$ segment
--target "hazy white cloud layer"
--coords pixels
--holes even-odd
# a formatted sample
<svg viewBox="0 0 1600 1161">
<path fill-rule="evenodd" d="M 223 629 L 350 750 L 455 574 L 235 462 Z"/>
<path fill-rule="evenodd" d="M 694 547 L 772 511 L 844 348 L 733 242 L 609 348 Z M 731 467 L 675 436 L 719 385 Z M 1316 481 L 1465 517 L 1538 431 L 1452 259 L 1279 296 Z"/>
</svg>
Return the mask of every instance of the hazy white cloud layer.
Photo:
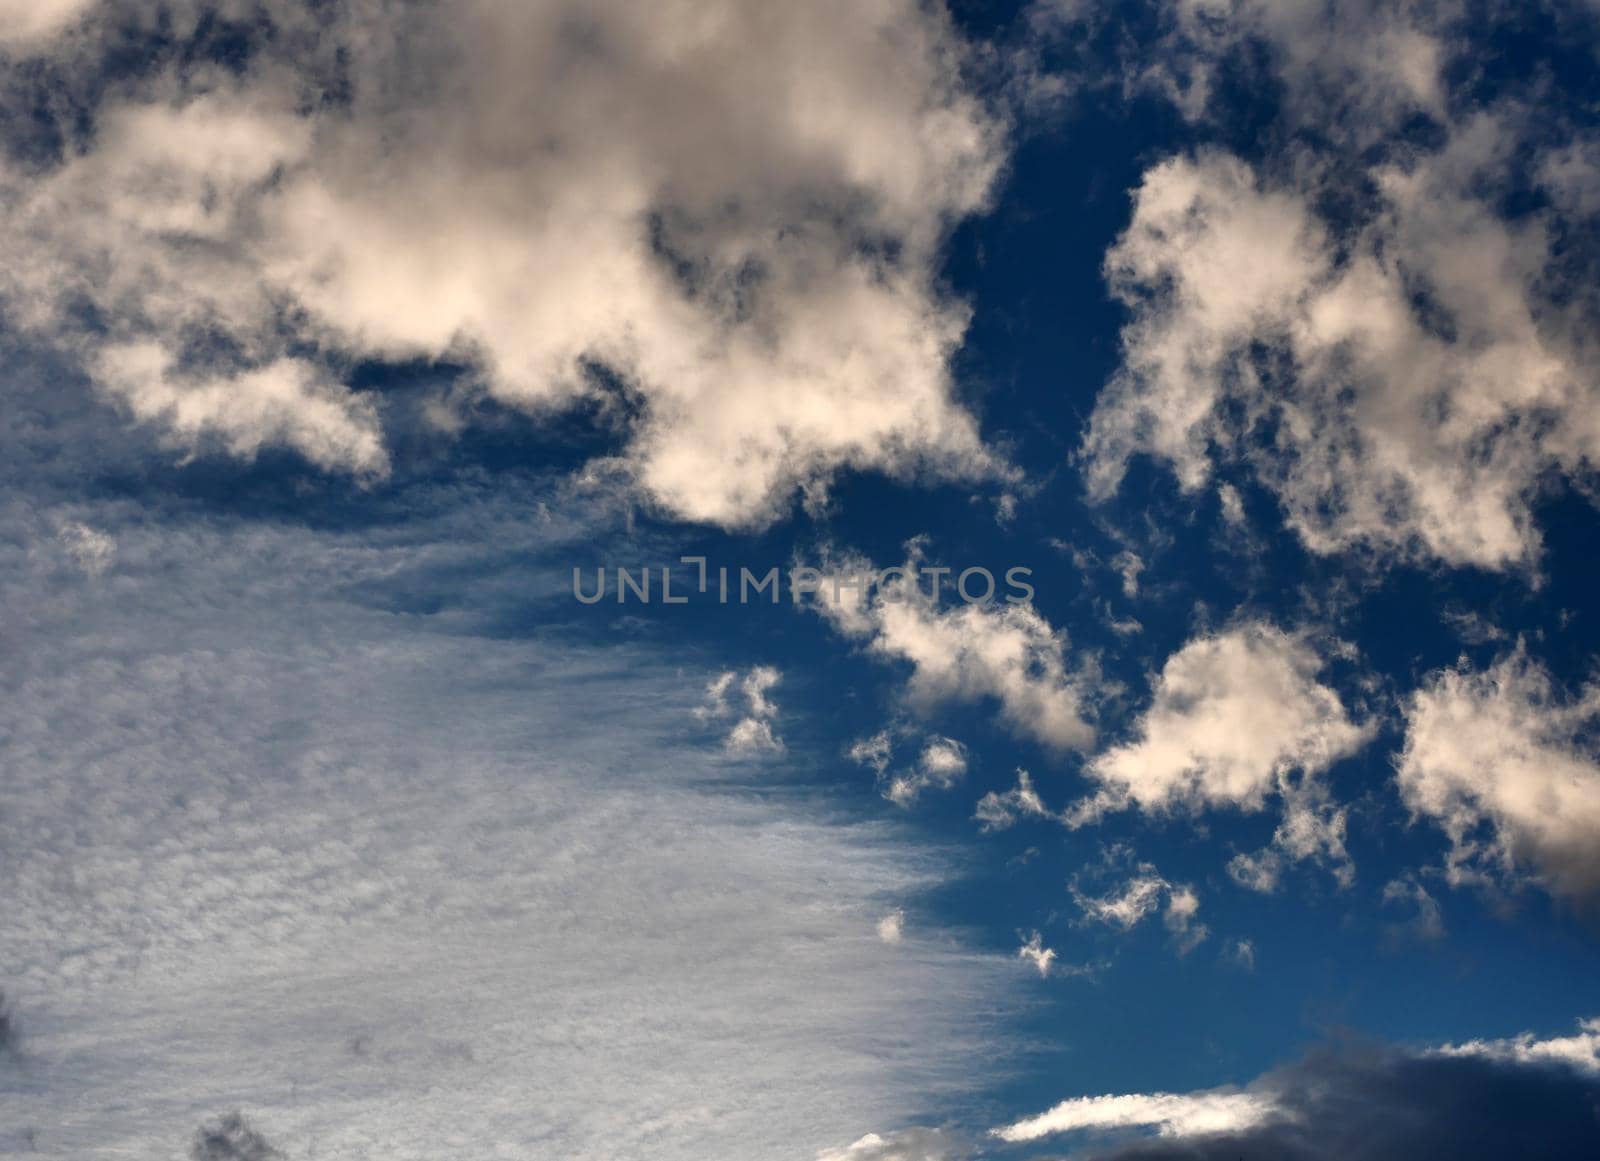
<svg viewBox="0 0 1600 1161">
<path fill-rule="evenodd" d="M 185 449 L 221 448 L 241 456 L 286 444 L 324 468 L 381 476 L 391 462 L 376 398 L 345 383 L 354 360 L 444 360 L 470 368 L 451 400 L 482 394 L 537 414 L 597 402 L 626 425 L 625 473 L 673 515 L 731 526 L 764 521 L 845 467 L 972 476 L 996 469 L 969 414 L 954 402 L 948 360 L 964 332 L 967 310 L 934 282 L 948 228 L 984 206 L 1003 155 L 1003 128 L 963 84 L 964 45 L 941 9 L 907 0 L 781 5 L 744 1 L 644 4 L 610 2 L 304 5 L 273 0 L 238 15 L 256 25 L 248 69 L 230 70 L 180 58 L 103 91 L 91 127 L 53 161 L 0 161 L 0 296 L 12 324 L 75 353 L 109 395 Z M 8 4 L 19 68 L 38 55 L 86 88 L 112 43 L 144 30 L 149 50 L 195 31 L 193 5 Z"/>
<path fill-rule="evenodd" d="M 1530 876 L 1562 896 L 1593 899 L 1600 891 L 1600 754 L 1594 745 L 1594 726 L 1600 719 L 1600 687 L 1588 686 L 1575 698 L 1565 696 L 1545 669 L 1519 647 L 1485 671 L 1464 667 L 1440 671 L 1411 696 L 1405 708 L 1406 740 L 1396 766 L 1401 795 L 1412 812 L 1441 826 L 1452 844 L 1447 869 L 1452 883 Z"/>
<path fill-rule="evenodd" d="M 40 1157 L 182 1156 L 199 1122 L 240 1108 L 263 1137 L 290 1156 L 515 1155 L 794 1158 L 904 1118 L 966 1086 L 984 1032 L 977 1020 L 1018 976 L 1010 956 L 965 954 L 930 922 L 879 938 L 884 912 L 942 875 L 938 863 L 889 828 L 823 820 L 777 791 L 754 798 L 719 783 L 727 764 L 707 756 L 691 714 L 705 678 L 647 650 L 477 635 L 463 613 L 411 614 L 400 599 L 433 571 L 493 578 L 481 554 L 512 551 L 522 563 L 583 530 L 531 523 L 516 496 L 388 531 L 338 534 L 197 520 L 168 524 L 128 509 L 4 510 L 0 576 L 9 622 L 0 727 L 7 776 L 0 830 L 1 980 L 16 1009 L 19 1058 L 0 1095 L 0 1143 L 18 1145 L 29 1128 Z M 759 669 L 728 689 L 740 712 L 771 703 Z"/>
</svg>

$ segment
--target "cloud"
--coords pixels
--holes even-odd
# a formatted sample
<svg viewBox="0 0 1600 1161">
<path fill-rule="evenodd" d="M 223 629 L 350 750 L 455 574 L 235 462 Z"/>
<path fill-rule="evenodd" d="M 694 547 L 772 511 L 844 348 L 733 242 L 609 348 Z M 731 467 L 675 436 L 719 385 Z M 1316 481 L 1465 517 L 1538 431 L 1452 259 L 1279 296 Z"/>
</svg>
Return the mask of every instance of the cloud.
<svg viewBox="0 0 1600 1161">
<path fill-rule="evenodd" d="M 43 1154 L 182 1156 L 194 1124 L 237 1106 L 284 1154 L 422 1155 L 434 1140 L 485 1156 L 505 1141 L 537 1139 L 559 1156 L 694 1158 L 810 1152 L 960 1094 L 1000 1045 L 989 1019 L 1021 983 L 1010 954 L 968 952 L 930 920 L 887 949 L 873 924 L 949 876 L 942 857 L 888 824 L 851 822 L 807 795 L 772 787 L 755 797 L 683 727 L 714 673 L 686 683 L 680 653 L 507 630 L 501 606 L 526 607 L 530 577 L 561 572 L 549 559 L 596 532 L 528 520 L 536 499 L 508 486 L 479 491 L 451 486 L 406 497 L 410 518 L 319 529 L 107 500 L 69 514 L 118 542 L 115 570 L 96 580 L 61 566 L 55 510 L 0 512 L 0 598 L 15 617 L 7 643 L 30 663 L 7 670 L 0 714 L 8 805 L 0 820 L 5 930 L 0 975 L 28 1023 L 29 1085 L 0 1087 L 0 1124 L 36 1127 Z M 740 669 L 725 693 L 737 715 L 773 691 Z"/>
<path fill-rule="evenodd" d="M 1413 916 L 1404 923 L 1395 925 L 1390 929 L 1395 935 L 1427 942 L 1437 941 L 1445 936 L 1445 928 L 1442 912 L 1438 902 L 1414 874 L 1408 874 L 1390 881 L 1383 888 L 1381 899 L 1385 906 L 1404 906 L 1408 904 L 1413 908 Z"/>
<path fill-rule="evenodd" d="M 1065 1101 L 1039 1116 L 1022 1120 L 995 1131 L 995 1135 L 1008 1142 L 1025 1142 L 1056 1134 L 1075 1131 L 1151 1127 L 1165 1137 L 1181 1137 L 1239 1131 L 1263 1122 L 1278 1113 L 1273 1103 L 1250 1093 L 1223 1091 L 1182 1095 L 1164 1093 L 1084 1097 Z"/>
<path fill-rule="evenodd" d="M 1242 465 L 1277 498 L 1289 527 L 1316 554 L 1366 549 L 1391 557 L 1502 569 L 1532 563 L 1540 548 L 1530 506 L 1549 474 L 1585 484 L 1600 456 L 1593 387 L 1600 364 L 1586 318 L 1592 296 L 1564 273 L 1553 239 L 1564 232 L 1557 208 L 1507 220 L 1495 200 L 1525 173 L 1529 112 L 1506 106 L 1449 124 L 1437 149 L 1399 149 L 1365 169 L 1374 197 L 1354 221 L 1329 218 L 1317 207 L 1352 204 L 1337 184 L 1352 162 L 1313 158 L 1257 169 L 1214 149 L 1169 159 L 1147 170 L 1134 196 L 1133 220 L 1105 259 L 1112 291 L 1132 312 L 1123 333 L 1124 363 L 1098 400 L 1082 450 L 1091 496 L 1114 494 L 1133 456 L 1143 453 L 1170 467 L 1187 493 L 1212 485 L 1217 464 Z"/>
<path fill-rule="evenodd" d="M 1016 786 L 1005 792 L 987 792 L 977 804 L 974 816 L 981 824 L 981 829 L 986 832 L 1000 831 L 1008 828 L 1020 818 L 1034 817 L 1052 819 L 1059 817 L 1047 808 L 1033 786 L 1031 776 L 1026 770 L 1018 769 Z"/>
<path fill-rule="evenodd" d="M 1129 848 L 1119 845 L 1107 849 L 1100 864 L 1089 868 L 1074 877 L 1068 889 L 1086 919 L 1114 927 L 1123 932 L 1129 931 L 1156 912 L 1164 897 L 1166 902 L 1163 925 L 1169 933 L 1180 956 L 1186 955 L 1210 936 L 1208 926 L 1196 921 L 1200 904 L 1198 895 L 1191 885 L 1170 883 L 1151 863 L 1137 861 Z M 1080 883 L 1085 879 L 1105 879 L 1125 871 L 1129 876 L 1113 889 L 1095 895 L 1085 891 Z"/>
<path fill-rule="evenodd" d="M 898 806 L 907 808 L 913 805 L 923 792 L 930 789 L 950 789 L 966 775 L 969 759 L 967 748 L 959 741 L 937 734 L 928 734 L 923 737 L 920 752 L 910 768 L 889 773 L 896 737 L 905 737 L 909 732 L 903 729 L 889 729 L 855 743 L 846 751 L 851 760 L 874 770 L 882 787 L 883 797 Z"/>
<path fill-rule="evenodd" d="M 1018 949 L 1018 958 L 1032 965 L 1042 977 L 1048 976 L 1053 962 L 1058 956 L 1054 950 L 1044 946 L 1042 934 L 1034 930 Z"/>
<path fill-rule="evenodd" d="M 1452 844 L 1446 871 L 1452 884 L 1530 877 L 1558 895 L 1591 900 L 1600 889 L 1600 759 L 1590 736 L 1600 710 L 1600 687 L 1586 686 L 1576 698 L 1564 696 L 1545 669 L 1519 646 L 1485 671 L 1464 666 L 1435 673 L 1405 704 L 1406 738 L 1396 764 L 1399 791 L 1411 812 L 1442 827 Z"/>
<path fill-rule="evenodd" d="M 189 1155 L 194 1161 L 273 1161 L 284 1156 L 250 1125 L 240 1113 L 234 1112 L 199 1128 Z"/>
<path fill-rule="evenodd" d="M 1167 659 L 1156 681 L 1151 704 L 1133 725 L 1131 739 L 1095 755 L 1084 771 L 1101 789 L 1065 813 L 1070 826 L 1094 822 L 1108 811 L 1132 808 L 1155 814 L 1223 807 L 1259 812 L 1274 795 L 1282 801 L 1283 813 L 1270 850 L 1235 860 L 1236 878 L 1267 890 L 1274 886 L 1283 860 L 1321 858 L 1347 876 L 1343 810 L 1330 803 L 1318 777 L 1336 761 L 1356 751 L 1370 737 L 1370 727 L 1354 722 L 1335 691 L 1318 679 L 1324 663 L 1306 640 L 1261 622 L 1245 622 L 1225 630 L 1196 637 Z"/>
<path fill-rule="evenodd" d="M 1004 600 L 943 606 L 937 596 L 908 576 L 894 576 L 863 591 L 848 588 L 843 578 L 864 576 L 873 569 L 864 561 L 844 561 L 838 585 L 825 577 L 818 590 L 816 607 L 839 632 L 864 641 L 870 652 L 885 659 L 910 663 L 907 695 L 913 706 L 925 710 L 946 701 L 996 701 L 1002 717 L 1015 731 L 1055 749 L 1083 749 L 1093 744 L 1095 730 L 1089 718 L 1094 679 L 1086 669 L 1069 664 L 1067 635 L 1055 628 L 1028 603 L 1009 603 Z M 924 568 L 915 553 L 904 569 Z"/>
<path fill-rule="evenodd" d="M 56 536 L 72 562 L 87 575 L 99 576 L 115 561 L 116 543 L 114 539 L 80 522 L 68 520 L 62 522 Z"/>
<path fill-rule="evenodd" d="M 0 296 L 13 326 L 78 358 L 108 395 L 185 451 L 251 456 L 266 446 L 289 446 L 322 468 L 378 478 L 392 463 L 378 394 L 350 387 L 347 368 L 365 360 L 466 368 L 449 400 L 484 398 L 540 416 L 581 407 L 604 413 L 621 434 L 620 466 L 642 494 L 676 517 L 732 527 L 764 523 L 788 508 L 798 489 L 817 499 L 840 470 L 974 477 L 1004 472 L 953 395 L 950 366 L 969 313 L 937 280 L 944 238 L 959 221 L 984 209 L 1005 153 L 1005 129 L 964 80 L 969 49 L 942 8 L 901 0 L 782 7 L 737 1 L 707 9 L 571 0 L 533 7 L 477 0 L 442 11 L 426 5 L 303 5 L 267 0 L 237 30 L 250 67 L 228 69 L 209 59 L 198 5 L 179 3 L 155 12 L 29 4 L 21 30 L 34 40 L 85 13 L 84 25 L 37 47 L 86 104 L 61 131 L 68 146 L 40 164 L 0 163 Z M 91 84 L 98 69 L 138 51 L 150 67 L 114 85 Z"/>
<path fill-rule="evenodd" d="M 885 1135 L 870 1133 L 841 1149 L 824 1150 L 818 1153 L 816 1161 L 953 1161 L 970 1156 L 970 1149 L 954 1135 L 940 1129 L 908 1128 Z"/>
<path fill-rule="evenodd" d="M 1600 1074 L 1600 1019 L 1579 1020 L 1579 1032 L 1571 1036 L 1540 1039 L 1528 1032 L 1509 1039 L 1470 1041 L 1456 1045 L 1448 1045 L 1436 1050 L 1440 1055 L 1477 1058 L 1522 1064 L 1559 1063 L 1584 1072 Z"/>
<path fill-rule="evenodd" d="M 1532 1060 L 1473 1052 L 1451 1055 L 1339 1044 L 1313 1053 L 1300 1062 L 1267 1074 L 1242 1090 L 1225 1089 L 1189 1094 L 1140 1094 L 1076 1098 L 1038 1116 L 994 1131 L 1005 1140 L 1032 1140 L 1049 1134 L 1075 1132 L 1102 1134 L 1143 1128 L 1157 1133 L 1127 1143 L 1086 1150 L 1082 1155 L 1104 1161 L 1403 1161 L 1419 1157 L 1450 1157 L 1473 1161 L 1535 1156 L 1561 1161 L 1590 1157 L 1600 1145 L 1600 1123 L 1594 1112 L 1600 1088 L 1594 1073 L 1571 1065 L 1558 1056 Z"/>
<path fill-rule="evenodd" d="M 747 670 L 742 679 L 736 671 L 726 671 L 713 678 L 706 688 L 706 700 L 692 712 L 697 719 L 709 722 L 733 717 L 737 718 L 724 739 L 724 748 L 731 756 L 746 757 L 767 753 L 781 753 L 785 747 L 772 728 L 772 720 L 777 716 L 777 707 L 766 694 L 781 681 L 781 673 L 772 666 L 757 666 Z M 735 689 L 744 702 L 744 709 L 735 709 L 728 697 Z"/>
<path fill-rule="evenodd" d="M 25 51 L 37 48 L 75 22 L 94 4 L 96 0 L 0 0 L 0 48 Z"/>
<path fill-rule="evenodd" d="M 893 945 L 901 943 L 904 937 L 904 930 L 905 914 L 903 909 L 896 909 L 879 920 L 876 926 L 876 931 L 879 939 L 885 943 Z"/>
</svg>

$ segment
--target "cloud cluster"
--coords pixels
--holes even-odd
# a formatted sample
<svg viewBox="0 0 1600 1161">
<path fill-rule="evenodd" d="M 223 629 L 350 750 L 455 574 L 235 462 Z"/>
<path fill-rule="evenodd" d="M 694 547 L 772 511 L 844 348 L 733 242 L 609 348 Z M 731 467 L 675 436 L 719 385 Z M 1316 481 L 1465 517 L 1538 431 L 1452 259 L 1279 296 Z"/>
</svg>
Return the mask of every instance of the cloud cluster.
<svg viewBox="0 0 1600 1161">
<path fill-rule="evenodd" d="M 1513 101 L 1458 114 L 1444 97 L 1450 35 L 1420 7 L 1397 14 L 1382 6 L 1241 2 L 1227 5 L 1181 4 L 1203 73 L 1247 40 L 1270 44 L 1271 78 L 1287 96 L 1279 115 L 1301 143 L 1252 163 L 1213 148 L 1173 157 L 1148 169 L 1134 193 L 1133 220 L 1105 258 L 1111 290 L 1129 309 L 1122 366 L 1097 403 L 1083 448 L 1091 495 L 1109 497 L 1138 453 L 1170 466 L 1186 492 L 1209 486 L 1219 465 L 1247 470 L 1277 498 L 1288 524 L 1314 553 L 1355 550 L 1498 569 L 1530 564 L 1540 548 L 1531 505 L 1551 474 L 1588 487 L 1600 458 L 1600 353 L 1592 338 L 1596 299 L 1575 262 L 1574 237 L 1600 172 L 1560 120 Z M 1401 131 L 1411 116 L 1432 118 L 1430 145 Z M 1503 207 L 1519 197 L 1535 209 L 1509 216 Z"/>
<path fill-rule="evenodd" d="M 1186 955 L 1209 937 L 1209 927 L 1197 921 L 1200 897 L 1191 885 L 1172 883 L 1159 873 L 1153 864 L 1135 860 L 1128 848 L 1116 846 L 1108 849 L 1100 866 L 1090 868 L 1069 883 L 1069 891 L 1085 919 L 1109 925 L 1123 932 L 1130 931 L 1165 903 L 1162 921 L 1180 955 Z M 1086 876 L 1103 879 L 1122 866 L 1131 872 L 1126 879 L 1109 891 L 1093 895 L 1083 889 L 1082 880 Z"/>
<path fill-rule="evenodd" d="M 781 753 L 784 748 L 781 738 L 775 734 L 772 724 L 777 715 L 777 706 L 767 695 L 781 680 L 781 673 L 773 666 L 755 666 L 746 671 L 742 677 L 735 671 L 726 671 L 713 678 L 706 686 L 704 702 L 693 711 L 698 721 L 709 722 L 735 719 L 723 741 L 724 750 L 734 756 L 747 757 L 765 753 Z M 730 694 L 743 701 L 742 708 L 730 702 Z"/>
<path fill-rule="evenodd" d="M 1482 672 L 1464 666 L 1438 672 L 1406 701 L 1406 742 L 1395 763 L 1401 796 L 1412 813 L 1441 826 L 1452 844 L 1446 871 L 1454 884 L 1532 876 L 1556 894 L 1591 901 L 1600 890 L 1600 758 L 1593 741 L 1594 724 L 1600 719 L 1600 687 L 1588 686 L 1575 698 L 1563 696 L 1550 674 L 1519 647 Z"/>
<path fill-rule="evenodd" d="M 909 767 L 891 771 L 892 758 L 896 743 L 907 731 L 891 728 L 855 742 L 846 753 L 850 759 L 875 771 L 884 797 L 897 806 L 911 807 L 925 790 L 950 788 L 966 775 L 969 761 L 967 748 L 956 740 L 937 734 L 927 734 L 922 740 L 920 751 Z"/>
<path fill-rule="evenodd" d="M 66 143 L 53 157 L 0 159 L 0 296 L 10 325 L 73 353 L 106 393 L 183 448 L 250 456 L 266 445 L 289 445 L 321 467 L 377 477 L 390 467 L 378 395 L 347 386 L 352 363 L 426 360 L 467 369 L 450 400 L 481 395 L 538 414 L 586 405 L 610 413 L 626 434 L 621 464 L 645 494 L 678 517 L 733 526 L 770 520 L 803 488 L 815 497 L 841 468 L 974 475 L 997 469 L 953 391 L 948 359 L 965 330 L 966 310 L 935 282 L 941 246 L 952 225 L 984 207 L 1004 152 L 1003 127 L 964 82 L 967 48 L 942 9 L 905 0 L 789 6 L 730 0 L 711 5 L 601 3 L 305 6 L 265 0 L 200 19 L 193 5 L 30 5 L 0 70 L 49 67 L 87 106 L 46 112 Z M 111 86 L 91 83 L 97 73 L 133 55 L 148 65 Z M 203 37 L 222 26 L 238 39 L 220 56 Z"/>
</svg>

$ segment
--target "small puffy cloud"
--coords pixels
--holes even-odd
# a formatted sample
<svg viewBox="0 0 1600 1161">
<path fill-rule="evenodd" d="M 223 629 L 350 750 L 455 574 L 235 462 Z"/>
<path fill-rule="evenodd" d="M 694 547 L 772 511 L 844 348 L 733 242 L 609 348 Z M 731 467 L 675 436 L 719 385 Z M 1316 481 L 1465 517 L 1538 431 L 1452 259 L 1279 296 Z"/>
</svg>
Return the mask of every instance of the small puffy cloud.
<svg viewBox="0 0 1600 1161">
<path fill-rule="evenodd" d="M 1085 770 L 1103 788 L 1083 809 L 1090 816 L 1099 811 L 1135 807 L 1151 812 L 1226 806 L 1259 811 L 1269 796 L 1281 791 L 1290 772 L 1316 775 L 1364 743 L 1368 731 L 1353 722 L 1335 692 L 1317 679 L 1323 663 L 1309 643 L 1257 621 L 1193 639 L 1168 658 L 1156 681 L 1152 702 L 1134 725 L 1132 740 L 1100 753 Z"/>
<path fill-rule="evenodd" d="M 884 943 L 894 945 L 903 941 L 905 916 L 903 909 L 896 909 L 880 919 L 875 927 L 879 939 Z"/>
<path fill-rule="evenodd" d="M 1058 955 L 1055 951 L 1043 945 L 1043 938 L 1040 932 L 1034 930 L 1018 950 L 1018 958 L 1032 965 L 1039 973 L 1041 977 L 1049 975 L 1052 964 Z"/>
<path fill-rule="evenodd" d="M 98 576 L 105 572 L 115 559 L 117 546 L 114 538 L 79 521 L 64 521 L 58 529 L 57 539 L 73 563 L 87 575 Z"/>
<path fill-rule="evenodd" d="M 850 759 L 875 771 L 882 788 L 882 795 L 895 805 L 908 808 L 913 805 L 923 792 L 930 789 L 949 789 L 966 775 L 969 760 L 966 747 L 956 740 L 936 734 L 928 734 L 922 739 L 920 751 L 909 767 L 891 772 L 891 762 L 897 742 L 905 739 L 909 732 L 902 729 L 887 729 L 853 744 L 846 752 Z"/>
<path fill-rule="evenodd" d="M 1449 838 L 1448 879 L 1455 884 L 1521 877 L 1533 878 L 1555 894 L 1591 901 L 1600 890 L 1600 757 L 1592 734 L 1600 713 L 1600 687 L 1589 685 L 1576 698 L 1563 695 L 1547 671 L 1520 646 L 1487 670 L 1476 671 L 1465 666 L 1436 673 L 1406 702 L 1406 741 L 1396 763 L 1400 794 L 1413 815 L 1437 823 Z"/>
<path fill-rule="evenodd" d="M 705 701 L 693 711 L 695 717 L 705 723 L 736 718 L 724 740 L 724 748 L 731 755 L 742 757 L 783 752 L 783 743 L 773 730 L 772 721 L 777 716 L 777 708 L 767 695 L 781 680 L 781 673 L 772 666 L 755 666 L 741 676 L 736 671 L 726 671 L 713 678 L 706 687 Z"/>
<path fill-rule="evenodd" d="M 1133 726 L 1131 739 L 1092 758 L 1084 771 L 1101 789 L 1066 813 L 1070 825 L 1085 825 L 1109 811 L 1133 807 L 1152 813 L 1225 807 L 1258 812 L 1276 795 L 1284 810 L 1271 849 L 1234 859 L 1235 878 L 1264 890 L 1273 888 L 1284 860 L 1322 859 L 1344 880 L 1350 876 L 1344 841 L 1344 811 L 1330 803 L 1318 777 L 1333 763 L 1357 750 L 1370 736 L 1370 728 L 1353 720 L 1335 691 L 1318 679 L 1324 662 L 1306 640 L 1258 621 L 1194 638 L 1168 659 L 1157 679 L 1151 704 Z"/>
<path fill-rule="evenodd" d="M 1228 948 L 1225 954 L 1227 960 L 1246 972 L 1254 972 L 1256 965 L 1256 951 L 1254 942 L 1246 938 L 1234 941 Z"/>
<path fill-rule="evenodd" d="M 291 447 L 325 469 L 380 476 L 390 464 L 377 393 L 349 389 L 341 371 L 360 362 L 424 361 L 466 368 L 457 394 L 543 415 L 589 406 L 626 416 L 620 473 L 670 515 L 732 527 L 764 523 L 849 469 L 968 478 L 1007 475 L 954 395 L 950 367 L 970 314 L 937 277 L 949 230 L 985 207 L 1006 151 L 1005 126 L 964 79 L 971 49 L 943 8 L 905 0 L 779 6 L 743 0 L 702 12 L 608 0 L 568 0 L 532 6 L 477 0 L 451 5 L 315 5 L 268 0 L 251 7 L 245 70 L 203 68 L 199 4 L 91 7 L 81 0 L 0 0 L 0 49 L 31 50 L 78 23 L 52 67 L 85 102 L 62 101 L 64 155 L 38 167 L 0 162 L 0 297 L 12 327 L 75 356 L 108 396 L 188 450 L 249 456 L 267 445 Z M 139 50 L 150 66 L 109 85 L 95 82 L 104 58 Z"/>
<path fill-rule="evenodd" d="M 1093 744 L 1095 732 L 1088 713 L 1093 679 L 1069 662 L 1067 634 L 1056 629 L 1028 603 L 991 602 L 942 605 L 936 596 L 907 577 L 895 576 L 864 591 L 851 590 L 825 579 L 817 592 L 817 608 L 841 633 L 864 641 L 872 654 L 912 666 L 906 693 L 913 706 L 925 709 L 946 701 L 995 701 L 1004 720 L 1016 731 L 1055 749 L 1083 749 Z M 869 563 L 847 560 L 839 576 L 863 576 L 873 571 Z M 904 568 L 921 567 L 915 557 Z"/>
<path fill-rule="evenodd" d="M 1017 769 L 1017 784 L 1007 792 L 987 792 L 977 804 L 974 816 L 980 823 L 982 831 L 989 832 L 1007 829 L 1021 818 L 1040 818 L 1053 819 L 1058 817 L 1047 808 L 1035 789 L 1029 771 Z"/>
<path fill-rule="evenodd" d="M 994 1130 L 994 1136 L 1011 1143 L 1034 1141 L 1047 1136 L 1075 1131 L 1152 1128 L 1163 1137 L 1178 1138 L 1237 1131 L 1252 1127 L 1280 1114 L 1277 1105 L 1269 1099 L 1253 1093 L 1226 1090 L 1191 1094 L 1162 1093 L 1090 1096 L 1064 1101 L 1044 1113 Z"/>
<path fill-rule="evenodd" d="M 1186 955 L 1210 936 L 1208 926 L 1197 921 L 1200 903 L 1198 894 L 1191 885 L 1170 883 L 1151 863 L 1135 861 L 1131 850 L 1122 845 L 1107 850 L 1101 863 L 1082 872 L 1069 884 L 1069 891 L 1086 920 L 1102 923 L 1124 932 L 1131 930 L 1160 909 L 1164 898 L 1163 925 L 1170 935 L 1179 955 Z M 1127 876 L 1110 889 L 1092 893 L 1083 887 L 1084 880 L 1102 881 L 1122 873 Z"/>
<path fill-rule="evenodd" d="M 939 1129 L 913 1127 L 883 1135 L 876 1133 L 867 1134 L 846 1147 L 819 1152 L 815 1161 L 955 1161 L 970 1155 L 970 1150 L 951 1134 Z"/>
</svg>

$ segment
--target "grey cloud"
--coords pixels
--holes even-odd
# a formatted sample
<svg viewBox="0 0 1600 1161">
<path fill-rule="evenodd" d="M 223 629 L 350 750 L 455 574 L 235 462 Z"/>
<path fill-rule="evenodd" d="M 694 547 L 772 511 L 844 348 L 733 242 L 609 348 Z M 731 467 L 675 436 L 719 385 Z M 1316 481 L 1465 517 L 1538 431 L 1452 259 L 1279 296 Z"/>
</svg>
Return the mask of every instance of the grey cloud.
<svg viewBox="0 0 1600 1161">
<path fill-rule="evenodd" d="M 285 1156 L 275 1148 L 236 1111 L 198 1129 L 190 1153 L 191 1161 L 277 1161 Z"/>
</svg>

